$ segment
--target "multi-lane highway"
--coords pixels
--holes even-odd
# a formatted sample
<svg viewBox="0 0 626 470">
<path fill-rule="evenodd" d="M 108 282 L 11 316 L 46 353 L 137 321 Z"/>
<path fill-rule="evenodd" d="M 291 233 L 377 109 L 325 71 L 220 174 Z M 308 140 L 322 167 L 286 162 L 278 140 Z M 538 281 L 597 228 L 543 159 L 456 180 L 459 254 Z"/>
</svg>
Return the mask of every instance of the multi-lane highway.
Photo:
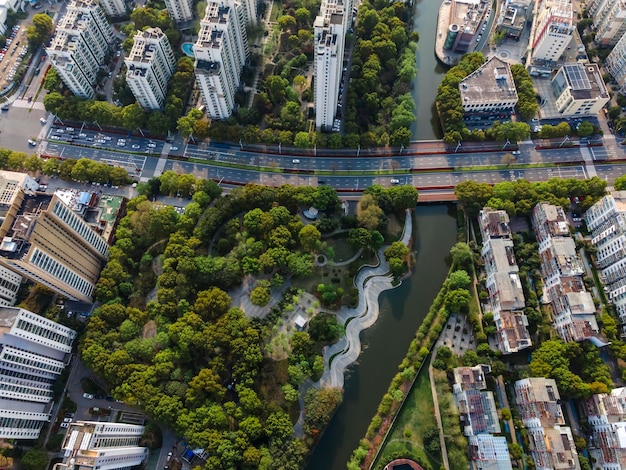
<svg viewBox="0 0 626 470">
<path fill-rule="evenodd" d="M 168 144 L 158 140 L 50 124 L 39 150 L 41 154 L 63 158 L 88 158 L 124 168 L 133 176 L 145 180 L 164 171 L 170 170 L 237 184 L 252 182 L 269 185 L 291 184 L 316 186 L 325 184 L 337 189 L 357 191 L 372 185 L 408 184 L 421 188 L 439 188 L 452 187 L 465 180 L 493 183 L 522 179 L 541 181 L 554 177 L 586 178 L 590 176 L 584 163 L 580 148 L 558 148 L 538 151 L 531 141 L 520 143 L 518 151 L 504 148 L 494 152 L 469 153 L 462 148 L 456 153 L 443 154 L 434 146 L 431 154 L 370 157 L 359 158 L 353 151 L 340 150 L 336 157 L 322 156 L 314 157 L 250 152 L 243 147 L 220 148 L 203 145 Z M 620 165 L 602 165 L 603 162 L 626 157 L 623 148 L 614 146 L 592 147 L 589 151 L 598 175 L 610 181 L 624 173 Z M 507 168 L 504 163 L 510 163 L 511 153 L 515 158 L 515 168 Z M 189 161 L 166 158 L 185 156 Z M 157 164 L 160 157 L 165 166 L 160 168 Z M 516 166 L 533 164 L 525 169 Z M 567 166 L 558 166 L 564 163 L 572 163 Z"/>
</svg>

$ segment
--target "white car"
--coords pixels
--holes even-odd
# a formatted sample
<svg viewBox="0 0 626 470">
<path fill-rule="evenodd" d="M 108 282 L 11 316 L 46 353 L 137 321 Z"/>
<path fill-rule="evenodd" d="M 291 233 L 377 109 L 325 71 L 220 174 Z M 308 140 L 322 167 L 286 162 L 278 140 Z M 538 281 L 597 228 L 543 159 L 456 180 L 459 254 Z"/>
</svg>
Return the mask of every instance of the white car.
<svg viewBox="0 0 626 470">
<path fill-rule="evenodd" d="M 170 147 L 170 150 L 173 151 L 177 151 L 178 149 L 178 147 L 174 146 Z"/>
<path fill-rule="evenodd" d="M 28 139 L 28 144 L 32 146 L 36 146 L 37 144 L 37 142 L 36 141 L 32 139 Z"/>
<path fill-rule="evenodd" d="M 48 122 L 47 121 L 46 119 L 42 117 L 41 119 L 40 117 L 40 122 L 43 126 L 44 125 Z"/>
<path fill-rule="evenodd" d="M 514 151 L 513 150 L 512 155 L 521 155 L 521 151 L 517 150 L 519 151 Z"/>
<path fill-rule="evenodd" d="M 294 164 L 300 164 L 300 160 L 298 159 L 293 159 L 292 162 Z"/>
<path fill-rule="evenodd" d="M 390 181 L 390 182 L 392 185 L 396 185 L 400 183 L 400 181 L 398 179 L 394 178 L 393 177 Z"/>
<path fill-rule="evenodd" d="M 132 147 L 134 149 L 139 149 L 140 147 L 141 146 L 137 144 L 133 144 Z"/>
<path fill-rule="evenodd" d="M 72 127 L 66 127 L 66 131 L 71 132 L 73 132 L 75 129 Z"/>
<path fill-rule="evenodd" d="M 109 136 L 103 136 L 103 139 L 107 141 L 109 141 L 113 139 Z"/>
<path fill-rule="evenodd" d="M 118 139 L 118 142 L 124 143 L 127 141 L 124 139 L 120 139 L 122 138 Z"/>
<path fill-rule="evenodd" d="M 126 143 L 122 141 L 118 141 L 116 145 L 120 147 L 125 147 L 126 145 Z"/>
<path fill-rule="evenodd" d="M 96 143 L 103 144 L 107 142 L 103 139 L 99 139 L 95 140 Z"/>
<path fill-rule="evenodd" d="M 60 137 L 56 135 L 53 135 L 48 138 L 51 140 L 60 140 Z"/>
<path fill-rule="evenodd" d="M 86 399 L 93 400 L 95 398 L 93 394 L 85 393 L 83 393 L 82 397 Z"/>
<path fill-rule="evenodd" d="M 64 422 L 60 424 L 60 428 L 67 428 L 69 427 L 69 423 L 65 422 Z"/>
<path fill-rule="evenodd" d="M 68 423 L 72 422 L 72 418 L 70 417 L 65 417 L 63 420 L 64 423 Z"/>
<path fill-rule="evenodd" d="M 157 145 L 153 143 L 149 143 L 148 145 L 147 143 L 147 147 L 152 148 L 156 148 Z"/>
</svg>

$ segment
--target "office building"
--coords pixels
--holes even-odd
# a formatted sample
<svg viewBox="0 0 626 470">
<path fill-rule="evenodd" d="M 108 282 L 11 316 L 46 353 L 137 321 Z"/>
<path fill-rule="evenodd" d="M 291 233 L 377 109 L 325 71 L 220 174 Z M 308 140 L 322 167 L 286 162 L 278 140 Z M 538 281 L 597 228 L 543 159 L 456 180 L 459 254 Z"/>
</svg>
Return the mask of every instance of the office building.
<svg viewBox="0 0 626 470">
<path fill-rule="evenodd" d="M 518 267 L 515 256 L 508 215 L 505 211 L 492 209 L 487 207 L 479 212 L 479 225 L 483 241 L 482 256 L 487 276 L 486 285 L 489 295 L 489 303 L 490 309 L 493 314 L 496 328 L 496 340 L 500 351 L 504 354 L 510 354 L 529 347 L 533 345 L 527 328 L 528 324 L 527 316 L 522 312 L 525 306 L 525 300 Z"/>
<path fill-rule="evenodd" d="M 607 71 L 611 74 L 613 78 L 618 84 L 620 93 L 625 94 L 626 92 L 626 34 L 623 34 L 607 57 L 604 64 Z"/>
<path fill-rule="evenodd" d="M 343 1 L 322 1 L 319 14 L 314 21 L 314 52 L 315 80 L 314 84 L 316 124 L 316 129 L 331 130 L 337 110 L 339 90 L 342 79 L 342 69 L 343 65 L 347 16 L 350 12 L 345 11 Z"/>
<path fill-rule="evenodd" d="M 591 0 L 587 8 L 593 22 L 595 33 L 595 43 L 604 47 L 610 47 L 615 45 L 626 32 L 626 0 Z"/>
<path fill-rule="evenodd" d="M 589 441 L 589 453 L 594 463 L 593 467 L 603 470 L 617 470 L 626 468 L 626 388 L 622 387 L 613 390 L 608 394 L 597 394 L 585 401 L 585 410 L 591 430 L 592 437 Z"/>
<path fill-rule="evenodd" d="M 474 72 L 462 79 L 459 85 L 459 90 L 463 107 L 465 113 L 487 113 L 496 112 L 501 113 L 514 111 L 514 107 L 517 103 L 518 97 L 509 64 L 494 56 L 493 56 Z"/>
<path fill-rule="evenodd" d="M 33 196 L 38 189 L 39 185 L 35 179 L 24 173 L 0 170 L 0 240 L 7 234 L 13 223 L 15 217 L 20 208 L 23 201 L 26 196 Z"/>
<path fill-rule="evenodd" d="M 145 430 L 144 426 L 110 422 L 78 421 L 70 424 L 62 446 L 63 462 L 55 465 L 53 470 L 124 470 L 137 467 L 143 463 L 148 454 L 148 448 L 138 446 L 139 441 Z"/>
<path fill-rule="evenodd" d="M 530 2 L 518 1 L 508 2 L 502 9 L 496 21 L 498 32 L 502 32 L 508 37 L 519 40 L 524 30 L 527 21 L 528 15 L 532 12 L 532 8 Z"/>
<path fill-rule="evenodd" d="M 613 191 L 612 193 L 604 197 L 585 212 L 586 225 L 593 235 L 591 241 L 596 249 L 596 260 L 605 289 L 610 300 L 614 305 L 619 316 L 622 324 L 626 323 L 626 191 Z"/>
<path fill-rule="evenodd" d="M 235 107 L 235 93 L 240 85 L 240 75 L 249 52 L 243 13 L 238 8 L 233 0 L 227 0 L 223 2 L 211 1 L 207 4 L 205 17 L 200 24 L 200 30 L 197 41 L 194 46 L 196 79 L 209 117 L 219 120 L 227 119 L 232 113 Z"/>
<path fill-rule="evenodd" d="M 124 0 L 99 0 L 99 3 L 108 17 L 117 17 L 124 16 L 127 12 L 126 4 Z"/>
<path fill-rule="evenodd" d="M 85 98 L 94 98 L 98 71 L 103 64 L 110 47 L 115 38 L 113 31 L 105 16 L 104 12 L 96 0 L 73 0 L 67 8 L 65 15 L 58 21 L 55 34 L 50 45 L 46 50 L 51 63 L 65 84 L 74 95 Z"/>
<path fill-rule="evenodd" d="M 75 331 L 21 308 L 0 307 L 0 439 L 37 439 L 42 428 L 50 419 L 50 414 L 53 404 L 53 385 L 70 361 L 72 344 L 77 335 Z"/>
<path fill-rule="evenodd" d="M 538 470 L 580 470 L 580 465 L 571 430 L 565 423 L 563 412 L 560 403 L 560 397 L 556 383 L 553 379 L 539 378 L 528 378 L 515 382 L 515 400 L 524 425 L 528 429 L 529 449 Z"/>
<path fill-rule="evenodd" d="M 575 28 L 573 11 L 571 2 L 568 0 L 545 0 L 538 4 L 531 31 L 530 44 L 531 51 L 530 58 L 530 63 L 542 65 L 557 62 L 570 44 Z"/>
<path fill-rule="evenodd" d="M 146 110 L 158 110 L 163 108 L 167 92 L 168 81 L 176 69 L 176 61 L 168 39 L 159 28 L 150 28 L 144 31 L 138 31 L 134 38 L 134 44 L 125 62 L 127 69 L 126 82 L 133 93 L 139 105 Z"/>
<path fill-rule="evenodd" d="M 35 196 L 26 198 L 23 203 L 8 234 L 0 242 L 0 265 L 13 271 L 20 275 L 45 286 L 62 296 L 72 300 L 90 301 L 93 294 L 100 272 L 109 254 L 107 242 L 92 229 L 85 221 L 62 202 L 57 196 L 39 193 Z"/>
<path fill-rule="evenodd" d="M 185 22 L 193 20 L 194 16 L 194 9 L 192 0 L 165 0 L 166 8 L 170 16 L 174 22 L 179 23 Z"/>
<path fill-rule="evenodd" d="M 557 111 L 563 116 L 569 116 L 576 117 L 597 115 L 608 102 L 610 97 L 597 64 L 568 63 L 563 65 L 551 81 L 552 90 L 556 100 Z"/>
<path fill-rule="evenodd" d="M 512 466 L 506 438 L 502 436 L 494 436 L 490 434 L 481 434 L 469 436 L 469 444 L 470 470 L 512 470 Z"/>
</svg>

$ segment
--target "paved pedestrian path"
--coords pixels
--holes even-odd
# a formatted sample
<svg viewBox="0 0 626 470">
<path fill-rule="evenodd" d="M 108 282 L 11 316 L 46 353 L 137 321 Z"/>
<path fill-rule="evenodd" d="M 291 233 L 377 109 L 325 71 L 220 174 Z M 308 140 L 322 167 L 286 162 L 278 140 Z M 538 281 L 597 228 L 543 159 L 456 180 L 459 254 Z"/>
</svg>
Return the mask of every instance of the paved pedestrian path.
<svg viewBox="0 0 626 470">
<path fill-rule="evenodd" d="M 379 261 L 377 266 L 363 266 L 355 278 L 355 284 L 358 290 L 359 299 L 358 306 L 354 308 L 343 307 L 337 316 L 339 322 L 345 325 L 346 333 L 344 337 L 324 351 L 324 359 L 326 367 L 321 379 L 316 385 L 320 387 L 335 388 L 343 388 L 345 371 L 351 365 L 358 359 L 361 351 L 360 332 L 376 323 L 378 317 L 379 309 L 378 296 L 384 291 L 394 288 L 392 276 L 389 272 L 389 265 L 384 256 L 384 248 L 380 248 L 377 253 Z M 412 217 L 411 212 L 407 210 L 406 214 L 402 242 L 407 246 L 412 235 Z"/>
</svg>

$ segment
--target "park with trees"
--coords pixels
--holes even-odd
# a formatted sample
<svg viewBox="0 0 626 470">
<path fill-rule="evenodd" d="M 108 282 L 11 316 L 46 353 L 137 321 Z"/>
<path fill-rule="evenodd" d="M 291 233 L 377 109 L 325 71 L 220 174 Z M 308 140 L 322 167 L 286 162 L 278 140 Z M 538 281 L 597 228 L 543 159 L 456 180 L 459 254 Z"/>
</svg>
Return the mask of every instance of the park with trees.
<svg viewBox="0 0 626 470">
<path fill-rule="evenodd" d="M 188 176 L 168 172 L 138 186 L 141 195 L 128 202 L 126 216 L 120 221 L 110 255 L 96 288 L 96 298 L 101 304 L 89 321 L 80 349 L 83 360 L 107 383 L 114 397 L 142 407 L 149 415 L 186 438 L 190 445 L 204 448 L 210 454 L 206 468 L 299 468 L 340 402 L 340 390 L 310 388 L 304 396 L 304 437 L 293 436 L 293 426 L 301 410 L 297 399 L 304 380 L 318 380 L 325 369 L 320 350 L 344 334 L 343 326 L 337 323 L 332 308 L 323 307 L 327 290 L 309 292 L 318 299 L 304 306 L 310 325 L 308 331 L 299 331 L 288 324 L 291 313 L 300 306 L 304 293 L 293 285 L 308 280 L 308 285 L 330 284 L 338 297 L 325 304 L 337 308 L 351 300 L 340 295 L 334 283 L 321 277 L 324 268 L 314 262 L 319 254 L 329 257 L 333 233 L 349 238 L 353 250 L 364 249 L 345 275 L 347 279 L 385 242 L 391 244 L 390 258 L 407 257 L 392 244 L 397 234 L 366 229 L 356 216 L 342 215 L 340 200 L 329 186 L 295 188 L 287 185 L 277 188 L 249 185 L 224 196 L 215 181 L 189 180 Z M 389 200 L 391 213 L 402 214 L 417 203 L 417 192 L 412 188 L 412 197 L 399 190 L 377 190 L 380 200 Z M 171 208 L 153 204 L 149 198 L 159 194 L 176 194 L 191 186 L 193 192 L 183 215 Z M 251 318 L 239 307 L 242 297 L 230 297 L 249 280 L 253 288 L 245 294 L 256 308 L 265 309 L 265 315 Z M 314 223 L 300 216 L 302 208 L 317 207 L 325 216 Z M 273 341 L 279 331 L 288 331 L 281 342 Z M 278 302 L 269 303 L 268 297 L 278 292 Z"/>
</svg>

